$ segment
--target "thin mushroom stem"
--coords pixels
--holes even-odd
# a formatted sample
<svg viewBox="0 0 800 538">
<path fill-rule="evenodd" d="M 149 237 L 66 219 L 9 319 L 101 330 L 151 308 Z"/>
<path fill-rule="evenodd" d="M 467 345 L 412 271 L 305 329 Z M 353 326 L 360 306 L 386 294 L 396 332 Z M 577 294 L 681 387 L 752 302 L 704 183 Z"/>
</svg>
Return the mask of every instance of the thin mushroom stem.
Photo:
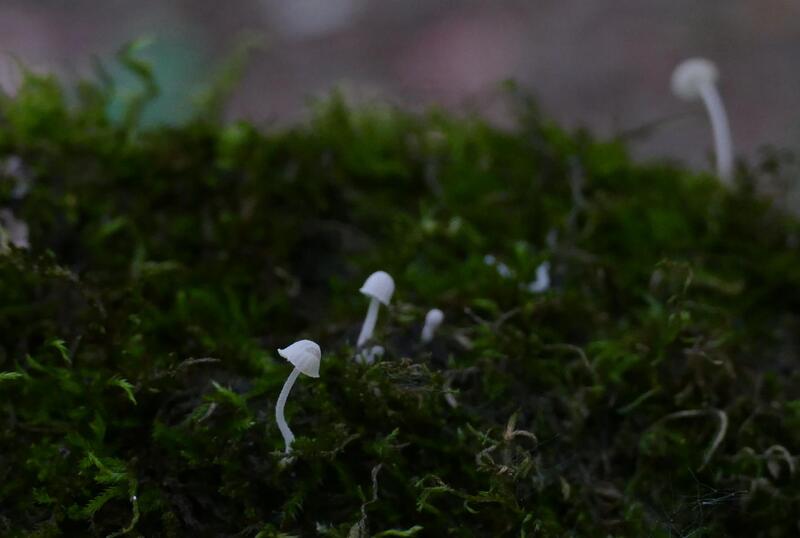
<svg viewBox="0 0 800 538">
<path fill-rule="evenodd" d="M 366 341 L 370 339 L 374 331 L 376 324 L 380 305 L 379 301 L 373 298 L 370 301 L 366 317 L 362 326 L 357 342 L 357 347 L 361 347 Z"/>
<path fill-rule="evenodd" d="M 433 340 L 435 326 L 431 325 L 424 325 L 421 335 L 421 340 L 423 343 L 427 343 Z"/>
<path fill-rule="evenodd" d="M 284 384 L 280 393 L 276 404 L 275 413 L 276 421 L 285 443 L 285 452 L 288 454 L 291 450 L 291 446 L 294 440 L 294 436 L 287 423 L 284 414 L 284 409 L 289 393 L 298 377 L 301 372 L 298 368 L 294 368 Z"/>
<path fill-rule="evenodd" d="M 725 181 L 730 181 L 733 173 L 733 163 L 731 134 L 727 115 L 720 95 L 715 85 L 710 83 L 705 83 L 700 88 L 700 93 L 709 114 L 714 140 L 717 170 L 719 177 Z"/>
</svg>

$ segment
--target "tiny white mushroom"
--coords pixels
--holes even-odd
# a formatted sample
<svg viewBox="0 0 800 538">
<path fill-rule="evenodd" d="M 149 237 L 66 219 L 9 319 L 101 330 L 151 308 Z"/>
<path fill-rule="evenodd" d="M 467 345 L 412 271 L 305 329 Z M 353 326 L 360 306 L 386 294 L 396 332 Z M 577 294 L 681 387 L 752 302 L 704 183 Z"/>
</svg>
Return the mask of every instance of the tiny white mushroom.
<svg viewBox="0 0 800 538">
<path fill-rule="evenodd" d="M 391 276 L 387 273 L 383 271 L 377 271 L 369 276 L 359 291 L 370 298 L 370 302 L 366 316 L 357 340 L 357 347 L 360 347 L 371 338 L 374 331 L 377 320 L 380 304 L 388 306 L 394 291 L 395 285 Z"/>
<path fill-rule="evenodd" d="M 377 360 L 381 358 L 385 353 L 385 348 L 379 345 L 375 345 L 364 349 L 359 352 L 356 357 L 357 362 L 368 365 L 373 364 Z"/>
<path fill-rule="evenodd" d="M 671 86 L 673 93 L 680 98 L 689 101 L 702 100 L 707 110 L 710 120 L 713 133 L 716 157 L 717 173 L 723 181 L 730 181 L 733 173 L 733 153 L 730 128 L 724 106 L 716 85 L 719 74 L 717 67 L 713 62 L 703 58 L 692 58 L 684 61 L 678 65 L 672 73 Z"/>
<path fill-rule="evenodd" d="M 8 249 L 8 245 L 11 244 L 22 249 L 30 249 L 29 236 L 29 230 L 26 222 L 16 218 L 11 210 L 4 208 L 0 210 L 0 251 L 4 251 Z"/>
<path fill-rule="evenodd" d="M 528 284 L 528 291 L 535 293 L 540 293 L 549 289 L 550 285 L 550 263 L 546 261 L 538 265 L 536 272 L 536 279 L 532 282 Z"/>
<path fill-rule="evenodd" d="M 484 265 L 495 267 L 499 275 L 504 278 L 509 278 L 513 276 L 513 272 L 504 262 L 498 261 L 494 255 L 488 254 L 483 257 Z"/>
<path fill-rule="evenodd" d="M 309 340 L 300 340 L 282 349 L 278 349 L 279 355 L 293 364 L 294 368 L 284 384 L 277 401 L 275 411 L 276 421 L 285 443 L 285 451 L 288 455 L 291 450 L 291 446 L 294 440 L 294 436 L 287 423 L 284 416 L 284 409 L 289 393 L 300 373 L 313 378 L 318 378 L 321 358 L 321 350 L 318 344 Z"/>
<path fill-rule="evenodd" d="M 510 278 L 513 276 L 513 272 L 506 264 L 502 262 L 498 262 L 497 266 L 497 270 L 499 275 L 504 278 Z"/>
<path fill-rule="evenodd" d="M 434 308 L 427 313 L 425 319 L 425 323 L 421 335 L 421 342 L 426 343 L 432 341 L 435 331 L 442 323 L 444 319 L 444 313 L 439 309 Z"/>
</svg>

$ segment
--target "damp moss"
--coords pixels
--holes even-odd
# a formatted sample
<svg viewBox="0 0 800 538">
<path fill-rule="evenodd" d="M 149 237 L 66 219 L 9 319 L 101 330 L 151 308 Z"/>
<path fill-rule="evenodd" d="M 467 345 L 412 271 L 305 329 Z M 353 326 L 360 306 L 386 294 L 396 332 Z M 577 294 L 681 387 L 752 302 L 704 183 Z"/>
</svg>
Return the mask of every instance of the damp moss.
<svg viewBox="0 0 800 538">
<path fill-rule="evenodd" d="M 800 301 L 799 223 L 753 188 L 775 176 L 773 163 L 741 166 L 735 188 L 725 189 L 712 177 L 663 162 L 634 163 L 621 141 L 598 141 L 584 131 L 566 131 L 545 118 L 528 100 L 509 95 L 517 126 L 502 131 L 475 117 L 454 117 L 438 111 L 418 115 L 380 106 L 352 109 L 336 96 L 318 104 L 308 124 L 264 132 L 245 122 L 223 124 L 203 115 L 178 127 L 139 127 L 137 119 L 151 83 L 120 122 L 107 118 L 112 89 L 87 83 L 68 93 L 52 78 L 29 75 L 17 96 L 0 100 L 0 201 L 29 225 L 31 250 L 9 248 L 0 258 L 0 534 L 7 536 L 749 536 L 788 536 L 799 531 L 800 375 L 797 368 Z M 320 380 L 300 379 L 286 410 L 296 439 L 294 459 L 286 463 L 272 409 L 289 367 L 274 351 L 300 338 L 314 339 L 324 348 Z M 353 362 L 353 344 L 367 305 L 357 288 L 376 268 L 391 272 L 398 285 L 393 304 L 379 322 L 378 339 L 386 349 L 384 359 L 368 367 Z M 425 312 L 435 305 L 447 319 L 430 346 L 418 342 Z M 552 287 L 542 294 L 525 289 L 544 260 L 551 264 Z M 487 255 L 509 268 L 502 277 Z"/>
</svg>

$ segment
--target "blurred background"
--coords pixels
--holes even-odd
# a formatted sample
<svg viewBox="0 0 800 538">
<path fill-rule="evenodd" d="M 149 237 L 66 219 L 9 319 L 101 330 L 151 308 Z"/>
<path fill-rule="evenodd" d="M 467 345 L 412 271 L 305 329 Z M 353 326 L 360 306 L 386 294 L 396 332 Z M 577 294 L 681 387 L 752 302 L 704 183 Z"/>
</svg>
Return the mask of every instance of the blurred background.
<svg viewBox="0 0 800 538">
<path fill-rule="evenodd" d="M 257 38 L 262 45 L 252 53 L 226 113 L 230 119 L 246 118 L 266 127 L 300 121 L 308 114 L 308 101 L 341 86 L 352 99 L 376 99 L 419 111 L 434 103 L 457 112 L 479 113 L 502 125 L 508 118 L 500 82 L 510 78 L 537 97 L 544 112 L 570 127 L 585 126 L 603 138 L 657 123 L 658 127 L 634 139 L 633 152 L 639 157 L 670 156 L 697 167 L 709 167 L 711 139 L 702 108 L 681 102 L 669 93 L 671 69 L 684 57 L 702 55 L 716 61 L 721 71 L 721 92 L 728 107 L 737 153 L 752 158 L 763 143 L 796 148 L 800 139 L 800 2 L 793 0 L 619 0 L 608 2 L 573 0 L 492 1 L 242 0 L 231 2 L 208 0 L 0 0 L 0 85 L 10 93 L 20 81 L 13 57 L 38 71 L 54 72 L 66 80 L 93 76 L 93 62 L 99 59 L 112 74 L 125 77 L 113 57 L 124 43 L 147 35 L 155 40 L 140 54 L 152 61 L 163 93 L 149 111 L 149 121 L 178 122 L 193 112 L 191 96 L 214 76 L 240 43 Z"/>
</svg>

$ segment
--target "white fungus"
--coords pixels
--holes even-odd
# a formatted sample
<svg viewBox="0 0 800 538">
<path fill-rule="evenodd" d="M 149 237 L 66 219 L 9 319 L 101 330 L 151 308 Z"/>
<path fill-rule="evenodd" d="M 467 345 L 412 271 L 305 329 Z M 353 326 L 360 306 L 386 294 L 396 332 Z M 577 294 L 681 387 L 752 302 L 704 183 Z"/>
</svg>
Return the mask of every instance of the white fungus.
<svg viewBox="0 0 800 538">
<path fill-rule="evenodd" d="M 30 249 L 29 236 L 29 230 L 26 222 L 16 218 L 11 210 L 4 208 L 0 210 L 0 251 L 4 251 L 8 249 L 8 245 L 11 244 L 22 249 Z"/>
<path fill-rule="evenodd" d="M 383 271 L 377 271 L 369 276 L 359 291 L 363 294 L 370 298 L 370 302 L 365 320 L 357 340 L 357 347 L 361 347 L 372 337 L 377 320 L 380 305 L 388 306 L 391 300 L 395 287 L 394 281 L 390 275 Z"/>
<path fill-rule="evenodd" d="M 550 285 L 550 263 L 546 261 L 538 265 L 536 272 L 536 278 L 533 282 L 529 283 L 527 289 L 533 293 L 541 293 L 549 289 Z"/>
<path fill-rule="evenodd" d="M 296 380 L 301 373 L 313 378 L 318 378 L 321 359 L 321 350 L 318 344 L 309 340 L 300 340 L 282 349 L 278 349 L 279 355 L 293 364 L 294 368 L 284 384 L 277 401 L 275 411 L 276 421 L 285 443 L 285 453 L 291 452 L 291 446 L 294 440 L 294 436 L 285 420 L 284 409 L 288 396 Z"/>
<path fill-rule="evenodd" d="M 671 86 L 673 93 L 679 98 L 690 101 L 702 100 L 707 110 L 710 120 L 713 133 L 716 157 L 717 173 L 721 180 L 729 183 L 733 174 L 733 153 L 730 129 L 725 109 L 716 85 L 719 75 L 718 69 L 714 63 L 704 58 L 692 58 L 684 61 L 678 65 L 672 73 Z"/>
<path fill-rule="evenodd" d="M 435 332 L 442 323 L 444 319 L 444 313 L 439 309 L 434 308 L 427 313 L 425 319 L 425 323 L 421 333 L 421 342 L 426 343 L 432 341 Z"/>
</svg>

